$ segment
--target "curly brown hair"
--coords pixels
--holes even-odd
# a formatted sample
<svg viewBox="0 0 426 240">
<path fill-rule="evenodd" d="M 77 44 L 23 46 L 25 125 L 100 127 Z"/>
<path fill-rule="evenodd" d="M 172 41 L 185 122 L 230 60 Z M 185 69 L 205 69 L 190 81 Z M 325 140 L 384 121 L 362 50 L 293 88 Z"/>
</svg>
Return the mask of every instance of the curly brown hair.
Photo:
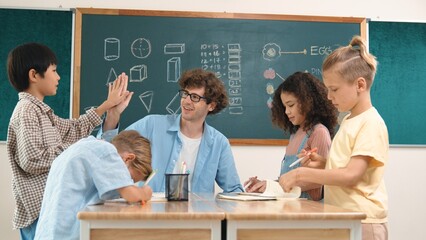
<svg viewBox="0 0 426 240">
<path fill-rule="evenodd" d="M 291 123 L 286 113 L 285 114 L 286 109 L 281 99 L 281 93 L 285 92 L 293 94 L 297 98 L 300 105 L 301 114 L 305 115 L 304 131 L 309 132 L 317 124 L 322 123 L 329 131 L 331 136 L 333 136 L 336 128 L 338 111 L 327 98 L 327 90 L 324 84 L 318 79 L 310 73 L 296 72 L 288 77 L 285 81 L 281 83 L 275 91 L 274 94 L 271 111 L 272 119 L 272 123 L 287 132 L 291 134 L 295 133 L 300 126 L 296 126 Z"/>
<path fill-rule="evenodd" d="M 229 102 L 224 84 L 213 72 L 206 71 L 199 68 L 195 68 L 197 69 L 188 70 L 183 73 L 179 80 L 179 85 L 181 89 L 196 88 L 204 88 L 205 90 L 204 96 L 206 99 L 207 104 L 214 102 L 217 104 L 213 111 L 211 111 L 207 114 L 215 114 L 219 112 L 223 109 L 228 106 Z"/>
</svg>

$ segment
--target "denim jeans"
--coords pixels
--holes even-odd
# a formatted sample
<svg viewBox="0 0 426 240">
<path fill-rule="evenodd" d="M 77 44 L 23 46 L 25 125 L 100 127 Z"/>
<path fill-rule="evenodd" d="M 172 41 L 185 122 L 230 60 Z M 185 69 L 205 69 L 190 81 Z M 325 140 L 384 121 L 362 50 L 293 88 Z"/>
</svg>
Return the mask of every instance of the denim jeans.
<svg viewBox="0 0 426 240">
<path fill-rule="evenodd" d="M 33 223 L 26 227 L 20 229 L 20 239 L 23 240 L 33 240 L 35 238 L 35 234 L 38 220 L 38 217 Z"/>
</svg>

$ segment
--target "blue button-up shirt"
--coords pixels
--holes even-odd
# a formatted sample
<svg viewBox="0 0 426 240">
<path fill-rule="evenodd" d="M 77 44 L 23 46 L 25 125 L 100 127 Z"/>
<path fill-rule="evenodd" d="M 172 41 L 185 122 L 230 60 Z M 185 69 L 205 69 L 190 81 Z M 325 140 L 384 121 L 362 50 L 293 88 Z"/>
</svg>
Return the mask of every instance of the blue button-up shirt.
<svg viewBox="0 0 426 240">
<path fill-rule="evenodd" d="M 215 181 L 224 192 L 240 192 L 243 190 L 236 168 L 230 145 L 228 139 L 219 131 L 205 123 L 202 137 L 194 169 L 191 185 L 191 192 L 214 192 L 214 185 Z M 165 192 L 165 173 L 172 173 L 176 163 L 178 162 L 180 152 L 183 144 L 181 139 L 178 134 L 180 127 L 181 115 L 148 115 L 129 126 L 126 130 L 136 130 L 143 136 L 150 140 L 152 152 L 152 165 L 153 169 L 157 169 L 157 173 L 149 184 L 152 188 L 154 192 Z M 116 129 L 104 133 L 103 138 L 108 139 L 117 134 L 118 130 Z"/>
</svg>

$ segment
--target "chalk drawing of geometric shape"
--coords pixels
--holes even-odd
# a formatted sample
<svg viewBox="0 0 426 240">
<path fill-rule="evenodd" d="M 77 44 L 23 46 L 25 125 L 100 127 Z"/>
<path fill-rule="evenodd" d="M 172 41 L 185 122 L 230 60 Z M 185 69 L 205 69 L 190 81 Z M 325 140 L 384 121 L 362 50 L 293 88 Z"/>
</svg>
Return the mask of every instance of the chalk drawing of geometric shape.
<svg viewBox="0 0 426 240">
<path fill-rule="evenodd" d="M 104 59 L 108 61 L 112 61 L 118 59 L 120 56 L 120 40 L 116 38 L 106 38 L 104 41 Z"/>
<path fill-rule="evenodd" d="M 181 110 L 180 100 L 181 98 L 178 92 L 169 103 L 166 107 L 166 111 L 171 114 L 179 114 Z"/>
<path fill-rule="evenodd" d="M 228 52 L 237 52 L 241 51 L 241 48 L 239 43 L 231 43 L 233 44 L 228 44 Z"/>
<path fill-rule="evenodd" d="M 177 82 L 181 74 L 181 58 L 179 57 L 173 57 L 167 61 L 167 82 Z"/>
<path fill-rule="evenodd" d="M 172 43 L 170 44 L 166 44 L 164 47 L 164 54 L 181 54 L 185 52 L 185 43 Z"/>
<path fill-rule="evenodd" d="M 242 95 L 242 91 L 241 87 L 229 87 L 228 92 L 229 95 L 234 96 L 240 96 Z"/>
<path fill-rule="evenodd" d="M 228 78 L 232 80 L 236 80 L 241 79 L 241 72 L 239 71 L 229 71 L 228 74 Z"/>
<path fill-rule="evenodd" d="M 147 78 L 147 66 L 143 64 L 142 65 L 138 65 L 134 66 L 130 69 L 130 82 L 141 82 Z"/>
<path fill-rule="evenodd" d="M 230 97 L 229 100 L 229 105 L 232 106 L 238 106 L 242 105 L 242 97 Z"/>
<path fill-rule="evenodd" d="M 114 69 L 112 67 L 109 72 L 107 80 L 106 85 L 107 86 L 113 82 L 117 79 L 117 75 Z"/>
<path fill-rule="evenodd" d="M 149 56 L 151 52 L 151 46 L 150 41 L 144 38 L 139 38 L 135 40 L 134 40 L 132 44 L 131 45 L 131 51 L 134 57 L 135 56 L 137 58 L 145 58 Z"/>
<path fill-rule="evenodd" d="M 154 92 L 152 91 L 147 91 L 139 95 L 139 98 L 146 109 L 148 113 L 150 113 L 153 99 L 154 95 Z"/>
<path fill-rule="evenodd" d="M 233 107 L 229 107 L 229 114 L 238 115 L 243 114 L 243 107 L 241 106 L 231 106 Z"/>
</svg>

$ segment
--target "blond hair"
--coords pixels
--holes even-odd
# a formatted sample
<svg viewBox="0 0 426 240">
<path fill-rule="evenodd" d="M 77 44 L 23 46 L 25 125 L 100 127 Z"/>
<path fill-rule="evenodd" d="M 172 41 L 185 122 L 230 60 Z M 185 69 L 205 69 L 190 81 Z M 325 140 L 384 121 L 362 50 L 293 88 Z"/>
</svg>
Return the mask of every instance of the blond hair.
<svg viewBox="0 0 426 240">
<path fill-rule="evenodd" d="M 150 175 L 152 171 L 151 160 L 152 155 L 151 154 L 150 141 L 140 135 L 137 131 L 133 130 L 126 130 L 121 132 L 113 138 L 111 143 L 116 147 L 119 153 L 126 152 L 135 154 L 135 160 L 131 161 L 130 166 L 137 171 L 142 175 L 144 181 Z"/>
<path fill-rule="evenodd" d="M 362 77 L 366 80 L 367 84 L 367 88 L 370 89 L 374 79 L 376 71 L 377 65 L 376 57 L 368 52 L 367 47 L 363 39 L 359 36 L 354 36 L 348 46 L 341 47 L 332 52 L 324 61 L 322 67 L 322 71 L 332 70 L 336 72 L 344 79 L 351 82 L 355 81 L 357 78 Z"/>
</svg>

